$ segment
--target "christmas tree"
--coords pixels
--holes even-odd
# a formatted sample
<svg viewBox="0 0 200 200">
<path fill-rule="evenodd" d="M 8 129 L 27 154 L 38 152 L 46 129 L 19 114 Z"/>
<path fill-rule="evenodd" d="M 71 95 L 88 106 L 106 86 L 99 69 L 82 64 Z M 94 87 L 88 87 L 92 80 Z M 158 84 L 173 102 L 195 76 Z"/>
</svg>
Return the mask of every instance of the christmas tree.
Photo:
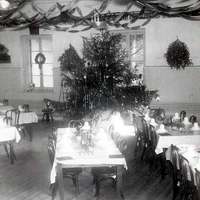
<svg viewBox="0 0 200 200">
<path fill-rule="evenodd" d="M 122 48 L 121 39 L 122 39 L 120 34 L 112 34 L 107 31 L 102 31 L 94 35 L 90 38 L 83 38 L 83 59 L 81 59 L 71 45 L 59 59 L 61 66 L 61 70 L 65 72 L 64 80 L 68 90 L 68 97 L 66 100 L 72 113 L 81 116 L 82 114 L 86 114 L 97 109 L 118 108 L 127 109 L 142 105 L 148 105 L 156 91 L 146 91 L 145 86 L 143 85 L 133 85 L 133 80 L 138 79 L 138 74 L 133 72 L 126 51 Z"/>
</svg>

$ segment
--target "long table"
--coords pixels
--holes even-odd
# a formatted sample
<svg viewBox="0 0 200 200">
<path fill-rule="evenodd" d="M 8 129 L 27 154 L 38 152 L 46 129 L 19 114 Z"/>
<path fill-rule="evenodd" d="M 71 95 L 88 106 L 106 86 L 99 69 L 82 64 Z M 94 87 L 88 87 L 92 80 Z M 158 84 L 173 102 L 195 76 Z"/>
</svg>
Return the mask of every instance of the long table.
<svg viewBox="0 0 200 200">
<path fill-rule="evenodd" d="M 51 173 L 51 183 L 55 183 L 56 177 L 57 176 L 58 183 L 59 187 L 59 191 L 60 199 L 64 200 L 64 190 L 62 168 L 77 168 L 81 167 L 81 168 L 104 167 L 108 167 L 117 166 L 117 191 L 120 196 L 122 196 L 122 175 L 125 167 L 127 169 L 126 161 L 124 157 L 116 146 L 112 140 L 109 135 L 108 135 L 102 130 L 97 134 L 95 134 L 93 139 L 94 143 L 94 147 L 86 151 L 81 147 L 80 142 L 80 136 L 76 136 L 76 129 L 70 128 L 57 128 L 57 142 L 56 147 L 55 158 Z"/>
<path fill-rule="evenodd" d="M 14 153 L 14 142 L 18 143 L 21 139 L 21 137 L 17 129 L 15 128 L 17 127 L 1 126 L 0 127 L 0 144 L 3 144 L 5 148 L 7 154 L 10 159 L 11 164 L 13 164 L 16 157 Z M 7 145 L 9 146 L 9 150 L 8 152 Z"/>
<path fill-rule="evenodd" d="M 158 139 L 158 143 L 155 151 L 156 151 L 157 155 L 158 154 L 164 151 L 162 149 L 170 147 L 171 144 L 175 145 L 175 146 L 184 144 L 187 145 L 192 145 L 199 146 L 200 148 L 200 131 L 182 130 L 183 131 L 175 130 L 169 130 L 168 128 L 168 132 L 164 133 L 160 133 Z"/>
<path fill-rule="evenodd" d="M 38 121 L 38 117 L 36 113 L 34 112 L 20 112 L 19 117 L 19 122 L 17 123 L 22 124 L 26 124 L 37 123 Z"/>
<path fill-rule="evenodd" d="M 11 110 L 15 108 L 13 106 L 1 105 L 0 106 L 0 114 L 5 115 L 5 113 L 9 110 Z"/>
</svg>

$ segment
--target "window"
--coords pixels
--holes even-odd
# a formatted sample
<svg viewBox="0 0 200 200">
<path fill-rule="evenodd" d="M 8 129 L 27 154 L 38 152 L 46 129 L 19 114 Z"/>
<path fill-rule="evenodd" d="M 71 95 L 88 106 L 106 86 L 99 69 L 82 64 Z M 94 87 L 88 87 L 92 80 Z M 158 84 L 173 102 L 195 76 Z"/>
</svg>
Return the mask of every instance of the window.
<svg viewBox="0 0 200 200">
<path fill-rule="evenodd" d="M 38 35 L 36 36 L 30 36 L 30 41 L 29 39 L 30 45 L 30 53 L 31 57 L 30 61 L 30 65 L 31 71 L 30 69 L 31 77 L 30 75 L 31 81 L 31 83 L 34 83 L 36 88 L 41 88 L 39 89 L 48 88 L 52 88 L 53 86 L 53 58 L 52 43 L 52 39 L 50 36 L 46 35 Z"/>
<path fill-rule="evenodd" d="M 140 80 L 140 84 L 142 82 L 143 84 L 144 66 L 145 60 L 144 49 L 145 51 L 144 46 L 145 42 L 144 41 L 144 29 L 140 29 L 142 30 L 124 31 L 116 31 L 113 33 L 118 33 L 122 34 L 122 47 L 126 49 L 128 53 L 128 58 L 131 62 L 131 67 L 136 74 L 137 74 Z M 138 82 L 136 79 L 136 84 L 137 86 Z"/>
</svg>

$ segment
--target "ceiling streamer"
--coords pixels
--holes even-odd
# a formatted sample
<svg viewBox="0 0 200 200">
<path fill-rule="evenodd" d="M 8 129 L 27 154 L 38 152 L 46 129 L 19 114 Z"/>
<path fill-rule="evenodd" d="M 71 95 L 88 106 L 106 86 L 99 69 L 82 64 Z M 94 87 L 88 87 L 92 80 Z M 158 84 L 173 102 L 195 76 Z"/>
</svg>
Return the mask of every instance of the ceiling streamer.
<svg viewBox="0 0 200 200">
<path fill-rule="evenodd" d="M 9 30 L 18 30 L 25 29 L 29 27 L 37 27 L 50 30 L 65 31 L 73 32 L 86 31 L 92 28 L 104 29 L 106 27 L 121 27 L 125 29 L 137 29 L 149 23 L 153 17 L 181 17 L 190 20 L 200 20 L 200 0 L 192 0 L 188 1 L 184 0 L 112 0 L 94 1 L 94 5 L 99 5 L 99 7 L 91 8 L 87 14 L 82 14 L 84 13 L 81 6 L 79 8 L 78 3 L 82 0 L 76 0 L 74 4 L 63 5 L 58 2 L 46 10 L 40 7 L 40 5 L 35 2 L 24 0 L 14 0 L 15 5 L 11 5 L 8 9 L 0 9 L 0 31 Z M 126 7 L 123 11 L 115 12 L 108 10 L 110 3 L 124 7 L 125 5 Z M 140 21 L 140 25 L 136 24 L 140 19 L 144 19 Z M 26 9 L 28 5 L 30 9 Z M 96 20 L 96 19 L 98 19 L 98 24 Z"/>
</svg>

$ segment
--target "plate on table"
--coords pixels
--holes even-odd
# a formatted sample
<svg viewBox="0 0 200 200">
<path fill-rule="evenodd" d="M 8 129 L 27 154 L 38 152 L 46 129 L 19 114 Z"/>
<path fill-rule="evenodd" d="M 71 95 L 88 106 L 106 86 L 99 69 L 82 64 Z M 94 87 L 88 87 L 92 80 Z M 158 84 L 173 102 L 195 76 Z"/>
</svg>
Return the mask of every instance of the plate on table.
<svg viewBox="0 0 200 200">
<path fill-rule="evenodd" d="M 162 132 L 164 133 L 158 133 L 158 135 L 163 136 L 170 136 L 171 134 L 167 132 Z"/>
</svg>

